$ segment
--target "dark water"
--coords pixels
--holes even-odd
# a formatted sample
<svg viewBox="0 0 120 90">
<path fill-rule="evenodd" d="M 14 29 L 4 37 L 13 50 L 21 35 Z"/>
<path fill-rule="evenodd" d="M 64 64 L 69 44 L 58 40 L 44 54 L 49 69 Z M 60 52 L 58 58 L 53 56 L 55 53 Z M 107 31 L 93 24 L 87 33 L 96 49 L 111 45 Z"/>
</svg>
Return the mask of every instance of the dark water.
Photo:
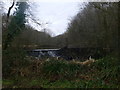
<svg viewBox="0 0 120 90">
<path fill-rule="evenodd" d="M 110 53 L 105 50 L 101 48 L 61 48 L 59 49 L 37 49 L 29 51 L 28 50 L 28 55 L 41 58 L 52 57 L 59 57 L 63 58 L 67 60 L 78 59 L 85 60 L 83 59 L 88 59 L 90 56 L 95 59 L 101 58 L 105 56 L 106 56 L 106 54 Z"/>
</svg>

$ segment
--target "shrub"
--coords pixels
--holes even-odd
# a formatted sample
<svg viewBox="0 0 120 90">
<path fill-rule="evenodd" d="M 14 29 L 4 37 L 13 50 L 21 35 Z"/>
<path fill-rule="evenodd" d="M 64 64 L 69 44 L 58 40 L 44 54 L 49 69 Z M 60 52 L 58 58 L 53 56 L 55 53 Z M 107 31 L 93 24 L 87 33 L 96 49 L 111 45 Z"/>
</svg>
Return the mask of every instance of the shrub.
<svg viewBox="0 0 120 90">
<path fill-rule="evenodd" d="M 3 70 L 3 78 L 6 77 L 10 76 L 11 71 L 13 70 L 11 69 L 26 67 L 29 63 L 29 61 L 25 59 L 26 52 L 22 49 L 16 49 L 10 48 L 4 51 L 3 52 L 2 66 Z"/>
<path fill-rule="evenodd" d="M 119 76 L 120 68 L 120 63 L 118 58 L 108 56 L 102 59 L 100 59 L 96 62 L 92 64 L 92 68 L 95 70 L 96 69 L 97 70 L 96 77 L 99 77 L 100 80 L 105 80 L 105 81 L 110 83 L 114 83 L 118 84 L 119 81 L 120 83 L 120 74 Z"/>
<path fill-rule="evenodd" d="M 73 63 L 68 62 L 70 61 L 61 60 L 57 60 L 51 59 L 50 61 L 43 63 L 42 71 L 44 76 L 49 77 L 54 77 L 55 79 L 55 76 L 57 80 L 58 78 L 61 79 L 59 78 L 64 79 L 73 79 L 73 77 L 77 77 L 77 75 L 83 72 L 87 72 L 85 71 L 87 70 L 85 66 Z"/>
</svg>

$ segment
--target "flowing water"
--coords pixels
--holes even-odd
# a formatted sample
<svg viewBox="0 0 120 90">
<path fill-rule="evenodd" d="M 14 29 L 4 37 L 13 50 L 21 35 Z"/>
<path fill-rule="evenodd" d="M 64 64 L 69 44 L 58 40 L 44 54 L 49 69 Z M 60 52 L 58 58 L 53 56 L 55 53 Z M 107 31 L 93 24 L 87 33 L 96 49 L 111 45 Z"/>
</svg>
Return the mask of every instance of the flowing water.
<svg viewBox="0 0 120 90">
<path fill-rule="evenodd" d="M 27 53 L 31 56 L 42 58 L 45 57 L 56 57 L 60 55 L 56 54 L 59 52 L 59 49 L 36 49 L 31 51 L 30 51 Z"/>
<path fill-rule="evenodd" d="M 63 58 L 67 60 L 77 59 L 84 60 L 89 58 L 90 56 L 95 59 L 101 58 L 105 56 L 107 52 L 104 50 L 100 48 L 61 48 L 59 49 L 37 49 L 29 51 L 28 50 L 28 55 L 35 57 L 43 58 L 54 57 L 59 57 Z"/>
</svg>

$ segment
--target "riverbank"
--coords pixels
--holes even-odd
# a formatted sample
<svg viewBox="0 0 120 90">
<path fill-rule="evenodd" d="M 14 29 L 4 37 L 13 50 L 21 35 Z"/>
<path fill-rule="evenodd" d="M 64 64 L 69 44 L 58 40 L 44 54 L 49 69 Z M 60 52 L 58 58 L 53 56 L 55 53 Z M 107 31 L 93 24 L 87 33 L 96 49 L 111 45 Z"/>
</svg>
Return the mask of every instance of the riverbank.
<svg viewBox="0 0 120 90">
<path fill-rule="evenodd" d="M 31 59 L 28 66 L 19 68 L 14 68 L 10 74 L 11 74 L 10 77 L 4 78 L 3 79 L 3 88 L 120 88 L 120 83 L 119 85 L 120 79 L 119 73 L 120 71 L 120 64 L 118 63 L 118 59 L 111 57 L 106 57 L 102 59 L 100 59 L 95 62 L 90 63 L 90 65 L 85 65 L 74 63 L 79 61 L 74 61 L 58 60 L 54 58 L 49 59 L 45 60 L 36 60 Z"/>
</svg>

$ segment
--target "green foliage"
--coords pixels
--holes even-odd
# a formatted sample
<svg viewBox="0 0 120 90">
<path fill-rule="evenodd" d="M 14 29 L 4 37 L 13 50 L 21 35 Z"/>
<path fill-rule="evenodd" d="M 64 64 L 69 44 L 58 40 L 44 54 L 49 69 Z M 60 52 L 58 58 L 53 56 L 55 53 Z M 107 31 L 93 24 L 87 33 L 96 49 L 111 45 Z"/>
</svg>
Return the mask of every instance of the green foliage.
<svg viewBox="0 0 120 90">
<path fill-rule="evenodd" d="M 2 83 L 2 86 L 3 84 L 5 89 L 7 85 L 7 87 L 12 87 L 14 84 L 14 80 L 8 80 L 4 79 Z"/>
<path fill-rule="evenodd" d="M 18 8 L 17 8 L 15 13 L 14 14 L 14 15 L 11 20 L 10 24 L 8 26 L 6 37 L 5 35 L 4 38 L 5 39 L 3 45 L 4 43 L 4 45 L 3 49 L 7 49 L 8 47 L 8 45 L 10 45 L 14 38 L 20 33 L 24 30 L 25 26 L 25 20 L 26 22 L 25 18 L 26 16 L 25 11 L 27 8 L 27 3 L 25 2 L 17 2 Z"/>
<path fill-rule="evenodd" d="M 51 59 L 47 61 L 45 60 L 38 61 L 34 60 L 34 62 L 29 61 L 30 63 L 26 66 L 28 67 L 32 67 L 28 69 L 31 73 L 26 77 L 27 76 L 22 76 L 15 74 L 14 73 L 14 77 L 13 77 L 3 80 L 3 86 L 5 87 L 20 88 L 24 87 L 31 88 L 35 87 L 36 88 L 118 88 L 120 87 L 119 84 L 120 78 L 119 74 L 120 70 L 120 66 L 118 63 L 117 59 L 113 57 L 106 57 L 104 58 L 99 60 L 89 66 L 85 66 L 73 63 L 73 62 L 62 60 L 56 60 L 55 58 L 51 58 Z M 34 69 L 32 72 L 33 67 L 32 66 L 37 69 Z M 38 66 L 38 63 L 42 63 L 40 64 Z M 112 61 L 112 62 L 109 61 L 113 60 Z M 18 67 L 20 66 L 15 66 Z M 38 72 L 36 71 L 39 70 Z M 22 64 L 24 64 L 23 62 Z"/>
<path fill-rule="evenodd" d="M 120 65 L 119 60 L 118 58 L 109 56 L 107 56 L 103 58 L 98 60 L 99 61 L 95 63 L 96 69 L 97 67 L 102 69 L 106 69 L 110 68 L 108 69 L 113 68 Z"/>
<path fill-rule="evenodd" d="M 82 65 L 77 65 L 73 63 L 69 63 L 68 61 L 60 60 L 56 60 L 52 59 L 54 60 L 51 59 L 50 61 L 44 63 L 42 68 L 43 74 L 43 76 L 50 77 L 54 77 L 55 80 L 55 78 L 58 79 L 58 78 L 65 79 L 72 79 L 72 78 L 77 76 L 79 73 L 82 73 L 88 70 L 85 69 L 88 68 Z"/>
<path fill-rule="evenodd" d="M 20 78 L 24 81 L 20 82 L 21 81 L 19 78 L 17 82 L 16 82 L 13 80 L 4 80 L 3 82 L 3 86 L 7 88 L 9 87 L 14 88 L 118 88 L 120 87 L 114 84 L 107 84 L 103 81 L 92 81 L 82 80 L 78 79 L 73 81 L 65 80 L 58 80 L 54 82 L 52 82 L 46 79 L 42 79 L 38 78 L 34 79 L 30 79 Z"/>
<path fill-rule="evenodd" d="M 113 83 L 118 84 L 120 80 L 119 71 L 120 73 L 120 64 L 119 59 L 114 57 L 108 56 L 102 59 L 98 60 L 99 61 L 93 64 L 93 68 L 98 70 L 98 74 L 95 75 L 99 76 L 100 81 L 101 80 L 104 80 L 108 82 L 112 82 Z"/>
<path fill-rule="evenodd" d="M 4 64 L 2 65 L 3 71 L 3 78 L 8 77 L 10 74 L 12 70 L 12 69 L 26 67 L 28 65 L 29 65 L 28 59 L 27 61 L 25 58 L 24 58 L 26 54 L 26 52 L 22 49 L 10 48 L 6 50 L 3 50 L 3 54 L 2 52 L 3 58 L 2 63 Z"/>
</svg>

